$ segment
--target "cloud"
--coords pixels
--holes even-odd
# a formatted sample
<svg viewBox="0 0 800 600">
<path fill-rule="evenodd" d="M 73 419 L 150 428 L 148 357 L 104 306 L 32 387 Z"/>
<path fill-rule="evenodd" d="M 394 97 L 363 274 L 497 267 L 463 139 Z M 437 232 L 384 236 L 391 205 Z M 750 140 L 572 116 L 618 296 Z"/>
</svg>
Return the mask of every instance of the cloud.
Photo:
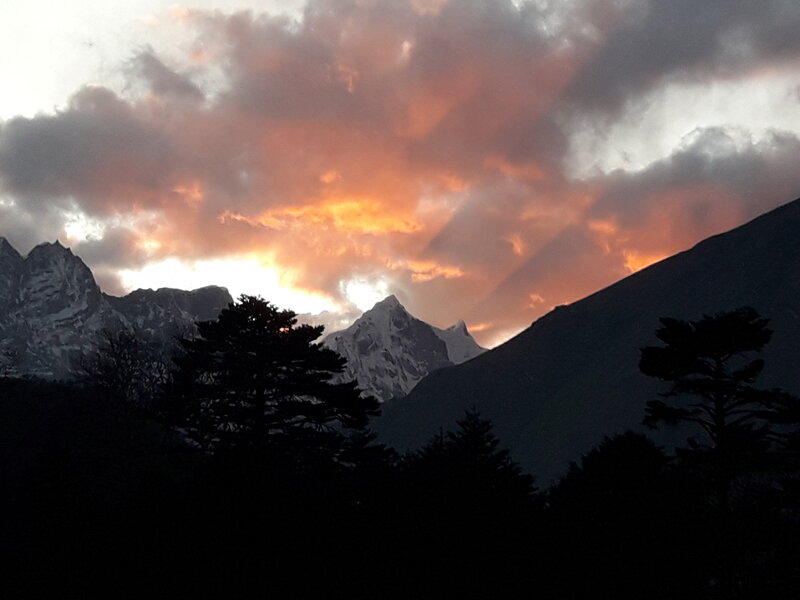
<svg viewBox="0 0 800 600">
<path fill-rule="evenodd" d="M 567 3 L 466 0 L 402 1 L 311 0 L 298 19 L 263 14 L 184 11 L 178 27 L 192 38 L 182 59 L 173 47 L 167 60 L 157 48 L 139 48 L 121 69 L 128 80 L 123 90 L 97 86 L 78 89 L 64 110 L 0 124 L 0 177 L 2 234 L 23 247 L 61 236 L 92 266 L 108 291 L 122 292 L 118 273 L 178 258 L 188 263 L 228 258 L 262 263 L 298 289 L 331 301 L 326 323 L 354 308 L 346 286 L 351 281 L 400 294 L 415 313 L 443 327 L 465 316 L 488 343 L 526 325 L 554 305 L 572 301 L 650 262 L 797 196 L 797 132 L 774 132 L 759 138 L 730 127 L 697 125 L 697 131 L 646 168 L 577 178 L 566 169 L 579 123 L 622 118 L 632 103 L 678 79 L 739 78 L 744 87 L 757 69 L 786 68 L 799 53 L 792 31 L 799 14 L 793 3 L 722 1 L 583 0 Z"/>
<path fill-rule="evenodd" d="M 800 4 L 783 0 L 764 0 L 760 2 L 745 0 L 676 0 L 660 2 L 654 0 L 619 3 L 597 3 L 607 5 L 601 21 L 613 21 L 611 34 L 602 40 L 600 50 L 595 54 L 580 78 L 575 79 L 568 98 L 583 107 L 605 112 L 617 112 L 640 95 L 668 79 L 687 80 L 707 80 L 714 77 L 738 77 L 750 70 L 762 68 L 767 64 L 795 57 L 800 49 L 800 38 L 796 35 L 800 22 Z"/>
<path fill-rule="evenodd" d="M 146 48 L 135 56 L 132 60 L 130 66 L 134 76 L 140 78 L 149 84 L 150 89 L 153 94 L 164 97 L 173 96 L 182 97 L 192 100 L 204 100 L 204 95 L 198 86 L 192 82 L 190 78 L 175 71 L 166 66 L 154 53 L 152 48 Z"/>
<path fill-rule="evenodd" d="M 715 228 L 730 227 L 756 216 L 796 196 L 800 187 L 800 174 L 796 166 L 796 158 L 800 149 L 800 140 L 795 134 L 775 132 L 762 141 L 752 141 L 737 130 L 716 127 L 697 130 L 684 146 L 668 158 L 655 163 L 645 170 L 635 174 L 617 176 L 595 203 L 591 212 L 592 217 L 602 219 L 614 218 L 620 227 L 648 229 L 660 218 L 673 227 L 663 237 L 682 245 L 713 233 Z M 649 236 L 660 237 L 653 227 Z M 659 213 L 673 212 L 671 219 Z"/>
<path fill-rule="evenodd" d="M 3 191 L 25 200 L 30 206 L 54 198 L 73 197 L 87 210 L 99 213 L 107 211 L 110 207 L 126 209 L 135 204 L 151 204 L 153 196 L 168 180 L 170 170 L 177 157 L 168 138 L 155 124 L 146 122 L 133 107 L 105 88 L 87 86 L 73 96 L 67 109 L 54 115 L 42 115 L 32 118 L 15 118 L 4 124 L 0 137 L 0 170 Z"/>
</svg>

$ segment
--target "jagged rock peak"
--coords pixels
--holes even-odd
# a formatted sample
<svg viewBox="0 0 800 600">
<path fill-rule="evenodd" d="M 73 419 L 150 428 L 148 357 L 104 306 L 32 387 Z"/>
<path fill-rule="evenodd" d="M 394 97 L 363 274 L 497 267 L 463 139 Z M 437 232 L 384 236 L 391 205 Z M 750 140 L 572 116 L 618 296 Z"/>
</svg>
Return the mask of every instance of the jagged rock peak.
<svg viewBox="0 0 800 600">
<path fill-rule="evenodd" d="M 18 251 L 14 248 L 6 238 L 0 235 L 0 257 L 5 256 L 11 256 L 17 259 L 22 260 L 22 258 Z"/>
<path fill-rule="evenodd" d="M 450 360 L 455 364 L 459 364 L 475 357 L 487 350 L 477 343 L 468 331 L 466 324 L 463 320 L 459 320 L 456 324 L 444 330 L 436 328 L 434 330 L 437 336 L 444 341 L 447 346 L 448 355 Z"/>
<path fill-rule="evenodd" d="M 382 300 L 376 303 L 370 311 L 377 310 L 392 310 L 398 308 L 405 310 L 405 307 L 402 305 L 394 294 L 388 296 Z"/>
<path fill-rule="evenodd" d="M 70 248 L 63 246 L 57 239 L 56 242 L 39 244 L 32 249 L 24 259 L 25 268 L 28 276 L 45 277 L 50 277 L 53 284 L 59 287 L 66 285 L 75 285 L 78 281 L 83 282 L 77 285 L 93 288 L 97 287 L 93 273 L 80 257 L 75 255 Z M 64 279 L 66 273 L 72 273 L 72 275 Z M 99 293 L 99 286 L 96 292 Z"/>
<path fill-rule="evenodd" d="M 463 320 L 459 320 L 457 323 L 446 329 L 446 331 L 450 331 L 460 333 L 464 335 L 469 335 L 468 330 L 466 324 Z"/>
<path fill-rule="evenodd" d="M 390 329 L 403 329 L 414 318 L 393 294 L 384 299 L 378 302 L 370 309 L 364 312 L 361 317 L 354 322 L 349 329 L 357 330 L 362 329 L 368 325 L 377 327 L 384 332 Z"/>
<path fill-rule="evenodd" d="M 229 295 L 228 289 L 222 286 L 212 285 L 208 285 L 190 290 L 186 290 L 179 288 L 165 287 L 155 288 L 139 288 L 129 293 L 128 296 L 149 295 L 153 294 L 162 295 L 174 295 L 197 294 L 210 294 Z"/>
<path fill-rule="evenodd" d="M 196 322 L 215 318 L 232 300 L 226 289 L 215 286 L 208 286 L 191 292 L 165 288 L 158 290 L 138 290 L 126 296 L 118 297 L 102 294 L 91 271 L 81 258 L 57 241 L 38 245 L 22 258 L 5 238 L 0 238 L 0 348 L 13 350 L 19 359 L 15 367 L 17 374 L 43 377 L 72 378 L 82 356 L 95 350 L 99 332 L 108 329 L 127 329 L 145 336 L 151 342 L 168 351 L 175 335 L 193 331 Z"/>
<path fill-rule="evenodd" d="M 355 379 L 363 390 L 382 400 L 405 395 L 424 377 L 435 370 L 468 360 L 483 351 L 469 335 L 463 322 L 458 323 L 448 330 L 441 330 L 422 321 L 410 314 L 393 294 L 376 304 L 345 330 L 333 333 L 326 337 L 323 343 L 336 351 L 346 359 L 347 365 L 343 380 Z"/>
<path fill-rule="evenodd" d="M 58 239 L 53 242 L 46 242 L 39 244 L 32 249 L 28 255 L 31 258 L 42 256 L 76 256 L 72 253 L 71 249 L 62 245 Z"/>
</svg>

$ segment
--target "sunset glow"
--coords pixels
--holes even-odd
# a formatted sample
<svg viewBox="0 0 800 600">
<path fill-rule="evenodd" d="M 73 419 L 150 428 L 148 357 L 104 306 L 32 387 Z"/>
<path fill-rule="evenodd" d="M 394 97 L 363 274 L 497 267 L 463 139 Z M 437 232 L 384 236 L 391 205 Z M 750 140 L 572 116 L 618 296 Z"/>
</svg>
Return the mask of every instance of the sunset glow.
<svg viewBox="0 0 800 600">
<path fill-rule="evenodd" d="M 766 0 L 760 10 L 705 0 L 689 11 L 683 3 L 632 1 L 533 2 L 470 0 L 298 0 L 294 1 L 198 0 L 177 6 L 161 0 L 135 0 L 112 12 L 86 0 L 49 5 L 53 17 L 44 22 L 28 3 L 12 0 L 0 29 L 0 51 L 21 58 L 0 63 L 0 233 L 25 252 L 41 241 L 61 239 L 93 269 L 103 290 L 118 295 L 137 287 L 223 285 L 236 294 L 258 294 L 322 324 L 339 326 L 390 293 L 398 293 L 421 318 L 443 328 L 463 318 L 483 344 L 500 343 L 557 305 L 574 300 L 796 197 L 800 191 L 800 115 L 796 83 L 800 80 L 800 5 Z"/>
<path fill-rule="evenodd" d="M 355 305 L 360 311 L 365 311 L 371 308 L 374 304 L 383 299 L 390 294 L 390 287 L 386 281 L 380 279 L 372 281 L 361 279 L 355 279 L 344 283 L 343 288 L 347 299 Z"/>
<path fill-rule="evenodd" d="M 119 272 L 124 284 L 128 289 L 165 287 L 183 289 L 194 289 L 211 285 L 226 287 L 234 298 L 242 294 L 259 295 L 270 300 L 280 307 L 289 308 L 297 312 L 314 314 L 326 311 L 336 310 L 337 306 L 329 299 L 300 289 L 295 283 L 278 269 L 256 258 L 250 257 L 188 262 L 172 259 L 151 263 L 139 271 L 125 270 Z"/>
<path fill-rule="evenodd" d="M 645 255 L 630 251 L 623 251 L 623 255 L 625 258 L 625 267 L 632 273 L 642 269 L 667 257 L 664 255 Z"/>
</svg>

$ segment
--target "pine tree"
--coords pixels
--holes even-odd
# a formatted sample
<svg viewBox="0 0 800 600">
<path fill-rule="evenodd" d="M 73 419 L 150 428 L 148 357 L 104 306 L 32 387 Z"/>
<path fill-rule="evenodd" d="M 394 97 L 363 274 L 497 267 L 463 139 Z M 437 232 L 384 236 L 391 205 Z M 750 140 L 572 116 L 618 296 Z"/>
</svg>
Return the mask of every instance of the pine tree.
<svg viewBox="0 0 800 600">
<path fill-rule="evenodd" d="M 527 501 L 534 491 L 533 478 L 523 473 L 521 469 L 511 458 L 509 450 L 499 448 L 500 442 L 493 432 L 493 427 L 490 421 L 482 418 L 476 409 L 465 411 L 465 416 L 457 422 L 458 430 L 454 432 L 448 432 L 445 453 L 448 463 L 457 473 L 463 484 L 469 485 L 475 492 L 498 499 L 502 497 L 508 501 Z"/>
<path fill-rule="evenodd" d="M 280 309 L 258 297 L 242 295 L 237 303 L 229 305 L 216 320 L 198 323 L 198 337 L 180 339 L 184 354 L 175 359 L 176 367 L 172 383 L 169 387 L 167 409 L 174 424 L 193 440 L 209 451 L 252 450 L 283 453 L 287 457 L 309 462 L 329 460 L 341 451 L 346 432 L 365 429 L 370 416 L 377 413 L 378 403 L 374 398 L 362 396 L 355 383 L 332 383 L 330 379 L 343 371 L 345 362 L 336 352 L 315 343 L 324 328 L 297 324 L 296 313 Z"/>
<path fill-rule="evenodd" d="M 747 596 L 743 591 L 742 572 L 754 562 L 750 550 L 753 536 L 747 535 L 745 525 L 748 521 L 731 501 L 732 483 L 747 475 L 768 474 L 779 462 L 773 450 L 785 441 L 786 436 L 776 425 L 797 422 L 798 399 L 778 389 L 761 389 L 754 384 L 764 368 L 764 361 L 756 356 L 770 340 L 772 332 L 767 326 L 769 322 L 749 306 L 688 322 L 665 318 L 661 319 L 662 327 L 655 332 L 665 346 L 642 348 L 639 368 L 644 374 L 670 382 L 671 386 L 662 396 L 674 399 L 672 403 L 656 400 L 648 402 L 644 423 L 652 427 L 660 423 L 673 424 L 686 423 L 698 426 L 706 434 L 702 440 L 689 439 L 689 449 L 679 449 L 679 454 L 709 479 L 712 486 L 711 495 L 713 541 L 711 590 L 718 597 L 729 598 Z M 765 511 L 753 507 L 762 519 L 768 515 Z"/>
<path fill-rule="evenodd" d="M 523 565 L 532 534 L 532 519 L 535 508 L 533 478 L 522 471 L 492 431 L 492 424 L 473 409 L 458 421 L 456 431 L 434 436 L 427 445 L 410 457 L 406 474 L 408 485 L 404 509 L 407 513 L 408 531 L 403 533 L 409 538 L 418 563 L 417 569 L 422 576 L 443 582 L 442 592 L 449 596 L 490 597 L 500 588 L 516 596 L 517 586 L 526 589 L 528 572 Z"/>
<path fill-rule="evenodd" d="M 770 341 L 772 332 L 767 326 L 769 321 L 748 306 L 732 311 L 703 316 L 700 320 L 688 322 L 669 318 L 660 319 L 662 326 L 655 333 L 665 346 L 642 348 L 639 367 L 643 374 L 670 382 L 672 386 L 662 396 L 676 399 L 671 405 L 659 400 L 648 401 L 644 423 L 652 428 L 661 423 L 673 425 L 683 422 L 699 426 L 706 435 L 705 441 L 689 440 L 692 449 L 709 456 L 716 485 L 716 501 L 722 506 L 727 505 L 729 485 L 737 470 L 782 437 L 773 426 L 777 423 L 793 421 L 797 411 L 797 399 L 779 389 L 761 389 L 754 385 L 764 366 L 763 359 L 753 357 Z"/>
<path fill-rule="evenodd" d="M 508 450 L 500 448 L 500 442 L 493 432 L 491 422 L 481 417 L 477 410 L 468 410 L 463 418 L 457 422 L 457 431 L 437 434 L 421 449 L 407 458 L 407 472 L 411 487 L 418 496 L 415 501 L 424 505 L 420 510 L 457 519 L 476 519 L 487 522 L 516 518 L 529 513 L 533 506 L 536 490 L 533 477 L 522 472 L 521 467 L 513 461 Z"/>
</svg>

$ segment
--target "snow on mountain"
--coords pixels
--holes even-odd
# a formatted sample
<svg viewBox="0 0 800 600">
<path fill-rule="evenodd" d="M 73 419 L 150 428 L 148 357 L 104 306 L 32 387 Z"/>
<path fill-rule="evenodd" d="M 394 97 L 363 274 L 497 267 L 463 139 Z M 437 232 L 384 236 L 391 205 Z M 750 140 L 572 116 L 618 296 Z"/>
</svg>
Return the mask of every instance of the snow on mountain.
<svg viewBox="0 0 800 600">
<path fill-rule="evenodd" d="M 323 344 L 341 354 L 348 362 L 342 379 L 347 380 L 355 379 L 363 390 L 381 400 L 404 396 L 424 377 L 435 370 L 463 362 L 484 351 L 469 334 L 463 321 L 446 330 L 438 329 L 412 316 L 393 295 L 379 302 L 345 330 L 332 333 L 324 339 Z"/>
<path fill-rule="evenodd" d="M 7 363 L 13 357 L 13 372 L 22 375 L 67 378 L 74 372 L 82 355 L 94 348 L 100 331 L 104 329 L 135 329 L 157 342 L 167 343 L 173 334 L 191 329 L 195 321 L 214 317 L 232 300 L 224 288 L 211 287 L 193 291 L 171 290 L 139 290 L 119 299 L 102 293 L 89 269 L 82 260 L 58 242 L 37 245 L 24 259 L 5 239 L 0 237 L 0 349 Z"/>
<path fill-rule="evenodd" d="M 432 327 L 436 335 L 446 344 L 449 358 L 453 364 L 460 364 L 477 356 L 487 350 L 479 345 L 469 333 L 464 321 L 460 320 L 454 325 L 444 330 L 434 327 Z"/>
<path fill-rule="evenodd" d="M 45 377 L 68 378 L 74 374 L 82 355 L 93 350 L 102 330 L 133 329 L 158 344 L 169 344 L 174 335 L 190 332 L 196 321 L 214 319 L 232 300 L 226 289 L 213 286 L 190 291 L 163 288 L 158 290 L 137 290 L 123 297 L 112 297 L 101 292 L 91 271 L 82 260 L 58 242 L 40 244 L 23 258 L 4 238 L 0 237 L 0 352 L 4 361 L 3 372 Z M 393 295 L 374 306 L 347 329 L 327 336 L 324 343 L 344 356 L 348 365 L 343 379 L 356 379 L 364 390 L 382 400 L 406 395 L 419 381 L 434 370 L 464 362 L 483 352 L 461 322 L 447 329 L 436 328 L 410 315 Z M 9 357 L 13 357 L 13 368 L 8 367 Z"/>
</svg>

